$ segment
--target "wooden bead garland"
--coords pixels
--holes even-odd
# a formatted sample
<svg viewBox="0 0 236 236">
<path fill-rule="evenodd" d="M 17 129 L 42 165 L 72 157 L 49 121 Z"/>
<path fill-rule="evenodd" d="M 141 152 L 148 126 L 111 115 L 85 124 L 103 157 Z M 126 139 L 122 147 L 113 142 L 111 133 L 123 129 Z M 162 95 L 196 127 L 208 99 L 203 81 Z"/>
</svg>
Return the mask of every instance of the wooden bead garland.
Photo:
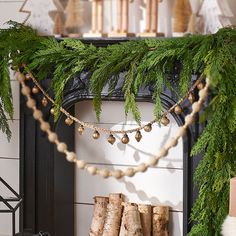
<svg viewBox="0 0 236 236">
<path fill-rule="evenodd" d="M 42 117 L 43 117 L 42 112 L 35 107 L 35 103 L 31 99 L 30 93 L 31 91 L 29 87 L 25 85 L 24 80 L 25 82 L 25 76 L 17 72 L 17 80 L 21 83 L 22 87 L 22 92 L 27 98 L 29 107 L 33 110 L 33 117 L 40 122 L 40 127 L 43 131 L 47 132 L 49 141 L 56 144 L 58 151 L 66 154 L 66 159 L 71 162 L 75 162 L 78 168 L 84 169 L 89 173 L 93 175 L 98 174 L 105 178 L 112 176 L 118 179 L 125 176 L 132 177 L 137 173 L 146 171 L 149 167 L 157 165 L 158 160 L 167 155 L 169 150 L 173 147 L 177 145 L 179 138 L 183 136 L 186 132 L 186 130 L 190 124 L 194 121 L 194 116 L 201 108 L 203 102 L 206 98 L 209 85 L 209 80 L 207 80 L 205 85 L 199 92 L 199 101 L 192 104 L 192 111 L 187 117 L 186 115 L 185 124 L 179 128 L 174 138 L 170 138 L 164 147 L 159 151 L 158 155 L 151 157 L 147 163 L 142 163 L 135 168 L 128 168 L 124 171 L 118 169 L 113 171 L 110 171 L 106 169 L 100 169 L 96 167 L 91 165 L 87 166 L 87 163 L 83 160 L 77 160 L 75 152 L 69 152 L 65 143 L 59 141 L 57 135 L 51 131 L 49 123 L 44 121 Z"/>
</svg>

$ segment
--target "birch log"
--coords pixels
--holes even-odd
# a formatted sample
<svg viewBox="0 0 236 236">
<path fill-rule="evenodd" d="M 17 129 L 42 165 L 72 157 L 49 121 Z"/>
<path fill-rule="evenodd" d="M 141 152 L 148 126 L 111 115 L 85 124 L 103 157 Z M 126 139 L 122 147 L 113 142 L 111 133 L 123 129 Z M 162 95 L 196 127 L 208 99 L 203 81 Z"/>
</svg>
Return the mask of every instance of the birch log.
<svg viewBox="0 0 236 236">
<path fill-rule="evenodd" d="M 114 193 L 109 195 L 109 203 L 107 206 L 107 214 L 105 222 L 102 236 L 117 236 L 119 235 L 121 219 L 123 207 L 122 205 L 123 199 L 123 195 L 119 193 Z"/>
<path fill-rule="evenodd" d="M 150 205 L 139 204 L 138 207 L 138 209 L 140 213 L 141 225 L 142 225 L 143 233 L 144 236 L 151 236 L 151 226 L 152 228 L 151 224 L 152 218 L 151 219 L 152 215 L 152 206 Z"/>
<path fill-rule="evenodd" d="M 144 235 L 142 229 L 140 215 L 137 204 L 131 203 L 125 203 L 124 206 L 124 210 L 122 220 L 121 228 L 119 236 L 142 236 Z"/>
<path fill-rule="evenodd" d="M 152 231 L 152 236 L 167 236 L 169 235 L 168 231 L 169 217 L 169 207 L 165 206 L 156 206 L 154 207 L 153 208 L 153 213 L 152 224 L 153 222 Z"/>
<path fill-rule="evenodd" d="M 109 201 L 108 197 L 103 197 L 97 196 L 95 197 L 94 198 L 95 202 L 93 214 L 92 224 L 91 224 L 89 236 L 101 236 L 103 231 L 105 221 L 106 217 L 107 207 Z"/>
</svg>

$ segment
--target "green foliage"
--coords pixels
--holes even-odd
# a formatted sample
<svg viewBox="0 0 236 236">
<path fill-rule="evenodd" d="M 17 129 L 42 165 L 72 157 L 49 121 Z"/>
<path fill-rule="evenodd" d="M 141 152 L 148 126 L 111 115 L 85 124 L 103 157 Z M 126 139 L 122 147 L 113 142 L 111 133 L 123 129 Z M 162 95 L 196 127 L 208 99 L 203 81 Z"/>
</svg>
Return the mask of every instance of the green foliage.
<svg viewBox="0 0 236 236">
<path fill-rule="evenodd" d="M 149 85 L 153 85 L 154 116 L 159 119 L 162 109 L 160 96 L 163 86 L 169 87 L 178 96 L 185 94 L 189 87 L 192 73 L 198 73 L 210 79 L 212 87 L 210 104 L 202 114 L 201 121 L 207 121 L 206 127 L 192 150 L 192 156 L 204 152 L 204 157 L 196 169 L 194 180 L 199 189 L 199 195 L 192 211 L 191 219 L 196 223 L 189 234 L 191 236 L 209 236 L 220 235 L 221 225 L 228 211 L 229 178 L 236 174 L 236 78 L 236 30 L 232 28 L 221 29 L 216 34 L 205 36 L 199 35 L 180 38 L 135 40 L 109 46 L 105 48 L 97 48 L 92 45 L 83 44 L 80 40 L 67 39 L 62 41 L 57 41 L 53 38 L 41 37 L 31 28 L 14 22 L 9 22 L 10 29 L 0 30 L 0 128 L 10 139 L 10 132 L 7 117 L 11 119 L 13 114 L 11 88 L 8 68 L 13 67 L 16 71 L 24 63 L 40 81 L 50 73 L 52 80 L 51 86 L 54 92 L 56 104 L 56 120 L 59 116 L 59 108 L 63 100 L 64 89 L 67 82 L 83 71 L 91 71 L 91 76 L 89 85 L 94 98 L 93 103 L 98 120 L 101 112 L 102 100 L 102 94 L 104 87 L 108 84 L 110 95 L 114 90 L 118 81 L 120 73 L 124 73 L 125 77 L 122 88 L 124 95 L 124 107 L 125 113 L 131 112 L 138 124 L 141 120 L 140 114 L 136 101 L 136 97 L 140 88 Z M 179 87 L 175 90 L 168 81 L 167 76 L 173 72 L 177 62 L 181 66 Z"/>
</svg>

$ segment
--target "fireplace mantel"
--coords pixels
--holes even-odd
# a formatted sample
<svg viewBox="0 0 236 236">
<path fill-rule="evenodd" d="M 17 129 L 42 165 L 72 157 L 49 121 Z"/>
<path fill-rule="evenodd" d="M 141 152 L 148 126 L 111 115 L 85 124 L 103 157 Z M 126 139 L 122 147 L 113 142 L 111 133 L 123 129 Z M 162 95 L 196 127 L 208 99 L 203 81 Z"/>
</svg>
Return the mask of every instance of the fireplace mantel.
<svg viewBox="0 0 236 236">
<path fill-rule="evenodd" d="M 26 107 L 24 97 L 21 95 L 20 128 L 20 193 L 23 198 L 23 206 L 21 210 L 20 231 L 32 235 L 40 231 L 48 232 L 53 236 L 74 236 L 74 165 L 66 161 L 62 154 L 58 153 L 56 149 L 47 139 L 45 134 L 40 130 L 39 126 L 33 118 L 30 110 Z M 183 226 L 184 236 L 190 230 L 191 224 L 189 221 L 190 211 L 197 194 L 193 187 L 193 172 L 201 157 L 189 158 L 190 149 L 197 138 L 199 133 L 204 128 L 197 123 L 191 126 L 183 140 L 183 182 L 184 190 L 183 197 L 183 211 L 184 215 L 183 222 Z M 70 110 L 72 115 L 74 112 L 74 104 L 81 101 L 94 98 L 88 89 L 88 81 L 90 76 L 90 72 L 84 72 L 68 84 L 65 91 L 64 98 L 63 107 Z M 56 131 L 60 139 L 68 144 L 69 150 L 74 150 L 74 126 L 67 127 L 64 123 L 65 117 L 61 117 L 55 125 L 49 111 L 51 106 L 45 108 L 41 107 L 43 111 L 45 119 L 49 121 Z M 167 109 L 177 102 L 176 97 L 169 90 L 164 89 L 161 96 L 163 108 Z M 145 102 L 152 102 L 152 86 L 141 89 L 136 100 Z M 123 95 L 121 90 L 118 86 L 110 97 L 105 89 L 102 98 L 109 101 L 123 101 Z M 86 40 L 85 43 L 92 43 L 97 46 L 104 46 L 122 41 L 127 41 L 127 39 L 121 40 L 100 40 Z M 183 124 L 185 115 L 190 112 L 186 108 L 181 116 L 173 115 L 173 116 L 179 126 Z M 172 84 L 178 82 L 178 65 L 173 74 L 168 76 Z M 45 79 L 42 83 L 43 87 L 47 89 L 50 79 Z M 124 75 L 120 74 L 120 80 L 122 80 Z"/>
</svg>

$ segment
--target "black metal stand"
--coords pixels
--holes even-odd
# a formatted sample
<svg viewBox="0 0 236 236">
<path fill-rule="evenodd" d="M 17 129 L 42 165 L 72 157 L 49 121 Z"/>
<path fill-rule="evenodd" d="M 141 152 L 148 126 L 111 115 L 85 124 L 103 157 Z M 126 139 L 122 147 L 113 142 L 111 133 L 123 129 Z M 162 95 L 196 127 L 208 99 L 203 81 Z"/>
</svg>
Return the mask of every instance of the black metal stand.
<svg viewBox="0 0 236 236">
<path fill-rule="evenodd" d="M 20 205 L 22 201 L 22 199 L 18 193 L 5 181 L 0 177 L 0 182 L 2 182 L 6 187 L 8 189 L 13 193 L 14 197 L 4 198 L 0 195 L 0 202 L 4 202 L 2 203 L 9 209 L 0 209 L 0 213 L 12 213 L 12 235 L 15 236 L 15 230 L 16 232 L 15 223 L 15 214 Z M 10 204 L 13 202 L 17 202 L 16 206 L 14 207 Z"/>
</svg>

